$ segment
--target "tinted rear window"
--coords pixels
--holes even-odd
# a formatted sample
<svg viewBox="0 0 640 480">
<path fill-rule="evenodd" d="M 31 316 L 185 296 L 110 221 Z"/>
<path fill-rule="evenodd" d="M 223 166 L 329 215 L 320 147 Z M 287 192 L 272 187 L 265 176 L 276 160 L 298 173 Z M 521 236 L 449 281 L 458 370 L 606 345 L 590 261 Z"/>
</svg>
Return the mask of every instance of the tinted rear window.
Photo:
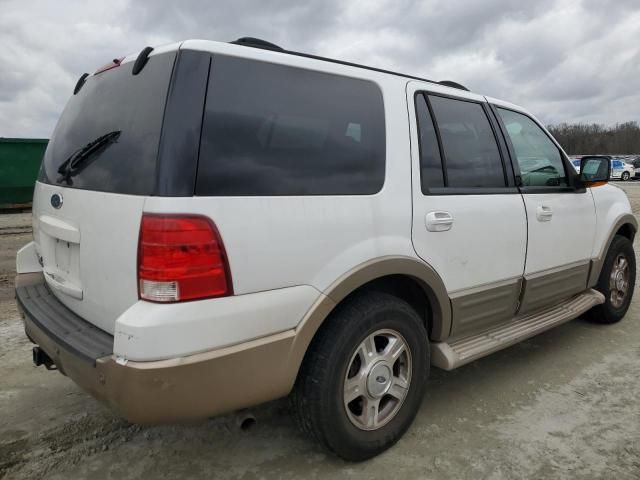
<svg viewBox="0 0 640 480">
<path fill-rule="evenodd" d="M 136 76 L 132 76 L 133 61 L 88 78 L 81 90 L 69 100 L 54 131 L 44 157 L 39 179 L 44 182 L 77 188 L 129 194 L 149 195 L 153 193 L 156 180 L 156 168 L 160 136 L 167 93 L 176 53 L 172 52 L 150 57 L 144 69 Z M 117 132 L 112 139 L 80 163 L 66 179 L 58 171 L 68 158 L 92 141 L 112 132 Z"/>
<path fill-rule="evenodd" d="M 233 57 L 213 56 L 202 132 L 196 189 L 196 194 L 214 196 L 374 194 L 383 187 L 385 167 L 385 131 L 383 102 L 380 90 L 373 82 Z"/>
</svg>

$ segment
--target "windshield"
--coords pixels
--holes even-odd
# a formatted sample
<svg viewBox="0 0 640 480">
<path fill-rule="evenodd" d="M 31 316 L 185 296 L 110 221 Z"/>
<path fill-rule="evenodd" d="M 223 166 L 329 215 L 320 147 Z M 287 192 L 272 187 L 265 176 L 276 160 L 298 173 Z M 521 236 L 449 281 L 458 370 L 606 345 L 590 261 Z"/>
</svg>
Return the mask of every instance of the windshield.
<svg viewBox="0 0 640 480">
<path fill-rule="evenodd" d="M 44 156 L 39 178 L 41 182 L 85 189 L 130 194 L 149 195 L 154 193 L 159 142 L 167 94 L 176 53 L 172 52 L 151 56 L 139 75 L 132 75 L 133 61 L 88 78 L 79 92 L 70 98 L 53 133 Z M 93 143 L 106 138 L 97 148 L 87 149 Z"/>
</svg>

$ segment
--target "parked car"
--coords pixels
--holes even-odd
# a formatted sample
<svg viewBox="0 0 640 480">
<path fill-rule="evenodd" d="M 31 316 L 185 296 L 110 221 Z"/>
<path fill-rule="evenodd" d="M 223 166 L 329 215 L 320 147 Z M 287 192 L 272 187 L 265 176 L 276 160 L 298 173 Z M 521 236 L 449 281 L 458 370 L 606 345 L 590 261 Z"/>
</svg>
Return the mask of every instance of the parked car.
<svg viewBox="0 0 640 480">
<path fill-rule="evenodd" d="M 520 107 L 468 91 L 464 87 L 290 51 L 256 39 L 242 39 L 231 44 L 196 40 L 141 51 L 80 79 L 57 124 L 45 154 L 33 201 L 33 240 L 17 253 L 16 295 L 37 365 L 55 368 L 134 423 L 154 423 L 206 417 L 248 407 L 291 394 L 293 410 L 302 428 L 329 450 L 350 461 L 368 459 L 393 445 L 408 429 L 421 405 L 431 366 L 451 370 L 584 314 L 603 324 L 622 320 L 633 296 L 636 264 L 632 243 L 638 227 L 624 192 L 606 184 L 610 167 L 608 158 L 583 158 L 579 176 L 557 142 L 532 114 Z"/>
<path fill-rule="evenodd" d="M 626 162 L 630 164 L 633 166 L 634 170 L 634 178 L 639 178 L 640 176 L 640 156 L 628 160 L 630 161 Z"/>
<path fill-rule="evenodd" d="M 571 158 L 570 161 L 577 173 L 580 173 L 581 158 Z"/>
<path fill-rule="evenodd" d="M 574 157 L 571 162 L 578 173 L 579 173 L 580 165 L 581 160 L 585 158 L 605 158 L 610 160 L 611 164 L 611 179 L 620 179 L 624 181 L 630 180 L 630 179 L 635 177 L 635 169 L 632 165 L 625 162 L 619 158 L 615 158 L 608 155 L 585 155 L 587 156 Z"/>
<path fill-rule="evenodd" d="M 611 179 L 619 179 L 623 181 L 627 181 L 634 177 L 635 177 L 635 169 L 632 165 L 625 162 L 619 159 L 611 159 Z"/>
</svg>

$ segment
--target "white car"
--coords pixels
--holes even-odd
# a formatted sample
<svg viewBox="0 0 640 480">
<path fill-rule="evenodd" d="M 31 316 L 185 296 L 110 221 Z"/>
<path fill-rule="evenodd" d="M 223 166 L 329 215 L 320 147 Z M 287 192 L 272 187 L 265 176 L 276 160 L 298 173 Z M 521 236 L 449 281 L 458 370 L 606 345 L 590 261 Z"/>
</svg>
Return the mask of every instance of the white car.
<svg viewBox="0 0 640 480">
<path fill-rule="evenodd" d="M 570 158 L 570 161 L 574 168 L 578 174 L 580 173 L 581 159 L 582 158 Z"/>
<path fill-rule="evenodd" d="M 630 164 L 623 161 L 623 160 L 615 158 L 611 160 L 611 179 L 619 179 L 623 181 L 627 181 L 635 177 L 635 168 Z"/>
<path fill-rule="evenodd" d="M 33 240 L 17 253 L 16 295 L 33 348 L 34 364 L 57 369 L 132 422 L 155 423 L 200 418 L 244 408 L 292 394 L 293 408 L 303 429 L 331 451 L 348 460 L 368 459 L 394 444 L 409 427 L 422 403 L 431 366 L 451 370 L 586 313 L 596 322 L 613 323 L 624 318 L 634 291 L 635 259 L 632 243 L 638 227 L 624 192 L 608 185 L 609 159 L 586 159 L 579 177 L 560 146 L 534 116 L 516 105 L 467 91 L 463 87 L 281 49 L 267 42 L 245 38 L 231 44 L 194 40 L 142 51 L 81 77 L 50 139 L 36 187 L 33 205 Z"/>
</svg>

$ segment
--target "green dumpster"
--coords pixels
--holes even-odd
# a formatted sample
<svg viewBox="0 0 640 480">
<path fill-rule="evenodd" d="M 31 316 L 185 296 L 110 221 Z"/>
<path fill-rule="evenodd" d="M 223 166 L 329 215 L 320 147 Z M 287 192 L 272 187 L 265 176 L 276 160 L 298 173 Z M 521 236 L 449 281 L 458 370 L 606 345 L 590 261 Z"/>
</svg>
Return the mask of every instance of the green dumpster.
<svg viewBox="0 0 640 480">
<path fill-rule="evenodd" d="M 48 141 L 45 139 L 0 138 L 0 208 L 22 205 L 31 203 L 33 195 L 34 185 Z"/>
</svg>

